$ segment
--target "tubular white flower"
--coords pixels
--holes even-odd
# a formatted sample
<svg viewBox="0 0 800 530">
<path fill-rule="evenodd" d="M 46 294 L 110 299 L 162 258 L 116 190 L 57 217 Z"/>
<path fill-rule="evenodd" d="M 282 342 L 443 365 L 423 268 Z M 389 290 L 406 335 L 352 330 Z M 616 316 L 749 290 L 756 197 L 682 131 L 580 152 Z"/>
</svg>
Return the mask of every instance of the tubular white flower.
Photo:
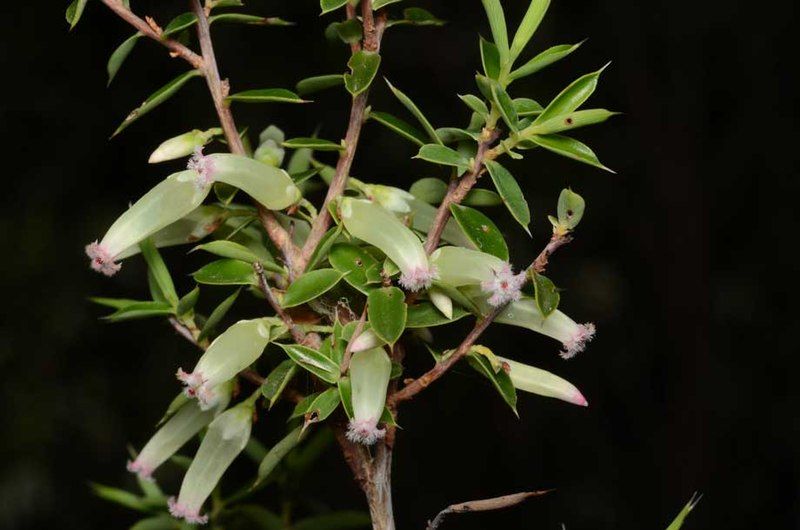
<svg viewBox="0 0 800 530">
<path fill-rule="evenodd" d="M 409 201 L 414 200 L 414 196 L 410 193 L 401 189 L 389 186 L 373 184 L 362 184 L 360 187 L 367 197 L 381 205 L 384 209 L 400 214 L 406 214 L 411 212 Z"/>
<path fill-rule="evenodd" d="M 216 392 L 221 396 L 218 406 L 212 410 L 202 410 L 197 402 L 192 401 L 185 404 L 163 425 L 147 443 L 134 461 L 128 462 L 127 469 L 145 479 L 150 480 L 153 472 L 162 464 L 170 458 L 185 444 L 211 422 L 218 413 L 226 407 L 230 400 L 233 385 L 229 382 L 222 385 Z"/>
<path fill-rule="evenodd" d="M 222 133 L 222 130 L 218 128 L 203 131 L 196 129 L 164 141 L 151 155 L 148 162 L 151 164 L 182 158 L 190 155 L 194 152 L 196 148 L 206 145 L 213 137 Z"/>
<path fill-rule="evenodd" d="M 115 262 L 123 252 L 160 230 L 184 217 L 197 208 L 206 197 L 210 189 L 210 185 L 205 185 L 198 177 L 198 173 L 192 170 L 186 170 L 172 175 L 157 185 L 135 203 L 113 223 L 101 241 L 92 243 L 86 246 L 86 252 L 91 261 L 91 268 L 108 276 L 114 275 L 122 266 Z"/>
<path fill-rule="evenodd" d="M 375 348 L 385 343 L 370 329 L 366 329 L 359 336 L 354 339 L 350 345 L 351 352 L 355 353 Z"/>
<path fill-rule="evenodd" d="M 417 236 L 390 212 L 379 205 L 369 201 L 347 198 L 340 202 L 341 217 L 345 227 L 351 235 L 376 247 L 386 254 L 401 270 L 400 284 L 410 291 L 418 291 L 429 287 L 437 277 L 436 269 L 429 264 L 427 256 L 421 242 Z"/>
<path fill-rule="evenodd" d="M 169 510 L 173 516 L 194 524 L 205 524 L 208 520 L 208 516 L 199 514 L 203 504 L 216 486 L 226 470 L 245 447 L 251 434 L 253 406 L 246 402 L 223 413 L 212 422 L 183 480 L 177 501 L 174 497 L 169 500 Z"/>
<path fill-rule="evenodd" d="M 521 296 L 521 288 L 525 284 L 526 278 L 525 272 L 514 275 L 510 264 L 504 263 L 502 267 L 498 270 L 492 270 L 493 276 L 490 280 L 482 281 L 481 286 L 483 291 L 491 294 L 487 301 L 491 305 L 495 307 L 500 307 L 510 302 L 520 300 Z"/>
<path fill-rule="evenodd" d="M 570 359 L 584 350 L 587 342 L 591 341 L 595 333 L 595 327 L 593 323 L 579 324 L 558 309 L 545 318 L 539 310 L 533 298 L 525 297 L 520 300 L 512 303 L 496 317 L 496 322 L 523 327 L 561 341 L 564 348 L 561 354 L 562 359 Z"/>
<path fill-rule="evenodd" d="M 439 279 L 442 283 L 457 287 L 479 284 L 483 291 L 491 295 L 488 299 L 488 303 L 495 307 L 501 306 L 511 301 L 519 300 L 521 296 L 521 289 L 527 279 L 524 272 L 514 275 L 510 264 L 492 255 L 478 251 L 457 247 L 442 247 L 434 252 L 431 257 L 431 263 L 436 267 L 439 274 Z"/>
<path fill-rule="evenodd" d="M 366 445 L 371 445 L 385 436 L 385 430 L 377 427 L 384 409 L 387 390 L 391 374 L 392 366 L 390 359 L 381 347 L 355 353 L 352 357 L 349 369 L 352 388 L 352 401 L 354 417 L 350 421 L 347 436 L 349 440 Z"/>
<path fill-rule="evenodd" d="M 452 319 L 453 311 L 453 300 L 445 292 L 438 288 L 432 287 L 428 292 L 430 300 L 437 309 L 448 319 Z"/>
<path fill-rule="evenodd" d="M 206 410 L 216 406 L 222 397 L 217 390 L 218 385 L 230 380 L 260 357 L 270 339 L 269 320 L 261 319 L 239 321 L 214 340 L 200 359 L 190 374 L 179 368 L 176 374 L 179 380 L 186 385 L 185 392 L 190 397 L 197 398 L 201 409 Z"/>
<path fill-rule="evenodd" d="M 242 190 L 268 209 L 277 210 L 285 209 L 300 200 L 301 193 L 287 172 L 255 160 L 237 155 L 219 153 L 203 157 L 213 164 L 215 181 L 226 183 Z"/>
<path fill-rule="evenodd" d="M 498 357 L 499 360 L 508 366 L 508 374 L 515 388 L 542 396 L 559 399 L 577 405 L 587 407 L 588 402 L 579 390 L 569 382 L 558 376 L 544 370 L 508 359 Z"/>
</svg>

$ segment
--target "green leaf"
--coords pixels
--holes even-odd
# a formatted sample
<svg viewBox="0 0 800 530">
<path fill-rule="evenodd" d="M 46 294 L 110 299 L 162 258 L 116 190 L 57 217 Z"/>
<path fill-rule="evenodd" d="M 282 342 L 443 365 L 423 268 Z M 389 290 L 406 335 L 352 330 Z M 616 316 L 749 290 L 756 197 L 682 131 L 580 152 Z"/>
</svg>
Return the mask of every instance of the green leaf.
<svg viewBox="0 0 800 530">
<path fill-rule="evenodd" d="M 341 511 L 310 517 L 297 522 L 292 526 L 293 530 L 352 530 L 369 528 L 371 525 L 371 520 L 369 514 L 355 511 Z M 398 0 L 385 0 L 389 2 L 400 1 Z"/>
<path fill-rule="evenodd" d="M 259 26 L 292 26 L 294 23 L 275 17 L 264 17 L 253 15 L 238 13 L 223 13 L 209 17 L 209 24 L 220 22 L 234 23 Z"/>
<path fill-rule="evenodd" d="M 170 316 L 174 314 L 174 308 L 170 303 L 155 301 L 150 301 L 132 304 L 119 309 L 115 312 L 102 319 L 111 322 L 118 322 L 155 317 Z"/>
<path fill-rule="evenodd" d="M 110 57 L 107 64 L 108 80 L 108 85 L 110 85 L 121 67 L 134 48 L 138 40 L 142 36 L 140 33 L 136 33 L 121 43 L 115 50 Z"/>
<path fill-rule="evenodd" d="M 507 169 L 495 161 L 486 161 L 485 164 L 490 174 L 492 180 L 503 201 L 515 220 L 520 223 L 527 233 L 530 235 L 529 225 L 531 220 L 531 216 L 528 204 L 520 187 L 515 179 Z"/>
<path fill-rule="evenodd" d="M 558 220 L 561 226 L 569 230 L 574 230 L 580 222 L 585 212 L 585 201 L 580 195 L 567 188 L 562 191 L 559 197 L 557 210 Z"/>
<path fill-rule="evenodd" d="M 173 96 L 190 80 L 195 77 L 202 76 L 202 73 L 198 70 L 192 70 L 177 77 L 156 91 L 149 97 L 136 109 L 129 114 L 112 135 L 113 138 L 137 120 Z"/>
<path fill-rule="evenodd" d="M 127 306 L 134 304 L 145 303 L 149 301 L 142 301 L 130 299 L 120 299 L 100 297 L 91 297 L 88 299 L 92 302 L 105 307 L 109 307 L 115 309 L 121 309 Z"/>
<path fill-rule="evenodd" d="M 414 158 L 424 160 L 435 164 L 455 167 L 462 171 L 468 170 L 470 165 L 470 161 L 460 153 L 446 146 L 435 144 L 428 144 L 421 147 L 418 153 Z"/>
<path fill-rule="evenodd" d="M 330 359 L 320 352 L 307 347 L 295 344 L 278 344 L 296 364 L 315 375 L 324 381 L 332 384 L 336 384 L 340 376 L 340 371 L 339 366 Z"/>
<path fill-rule="evenodd" d="M 344 43 L 349 44 L 360 42 L 363 37 L 363 29 L 362 24 L 359 20 L 354 18 L 334 25 L 334 28 L 338 36 Z"/>
<path fill-rule="evenodd" d="M 464 206 L 453 204 L 450 208 L 454 218 L 470 240 L 475 244 L 478 250 L 491 254 L 505 261 L 509 261 L 509 254 L 507 245 L 496 225 L 486 216 L 477 210 Z"/>
<path fill-rule="evenodd" d="M 685 520 L 688 516 L 693 510 L 702 498 L 702 495 L 695 493 L 687 504 L 683 508 L 676 518 L 669 526 L 666 530 L 678 530 L 682 528 Z"/>
<path fill-rule="evenodd" d="M 501 368 L 496 372 L 490 360 L 487 356 L 471 351 L 466 358 L 471 367 L 486 377 L 500 394 L 503 399 L 517 416 L 517 397 L 516 390 L 508 374 Z"/>
<path fill-rule="evenodd" d="M 305 148 L 314 150 L 315 151 L 342 151 L 346 148 L 341 144 L 326 140 L 317 138 L 293 138 L 282 143 L 283 146 L 291 149 L 301 149 Z"/>
<path fill-rule="evenodd" d="M 510 53 L 512 62 L 518 57 L 531 39 L 539 26 L 550 4 L 550 0 L 531 0 L 529 7 L 514 37 L 511 47 Z"/>
<path fill-rule="evenodd" d="M 495 44 L 486 40 L 482 37 L 480 37 L 480 51 L 484 72 L 488 78 L 498 80 L 501 72 L 500 55 L 498 48 Z"/>
<path fill-rule="evenodd" d="M 425 145 L 427 139 L 423 133 L 405 121 L 390 114 L 382 112 L 372 111 L 369 114 L 369 118 L 381 124 L 406 139 L 420 146 Z"/>
<path fill-rule="evenodd" d="M 408 191 L 418 199 L 430 204 L 439 204 L 444 198 L 446 194 L 448 186 L 445 182 L 440 179 L 434 178 L 423 178 L 414 183 Z"/>
<path fill-rule="evenodd" d="M 296 307 L 318 298 L 336 286 L 343 276 L 342 273 L 334 269 L 319 269 L 306 273 L 292 283 L 285 292 L 282 302 L 282 306 L 286 308 Z"/>
<path fill-rule="evenodd" d="M 508 80 L 513 81 L 531 75 L 562 59 L 570 54 L 583 44 L 583 41 L 573 45 L 558 45 L 550 48 L 539 54 L 519 68 L 511 72 Z"/>
<path fill-rule="evenodd" d="M 197 283 L 211 285 L 251 285 L 258 286 L 258 281 L 255 272 L 251 264 L 246 262 L 234 259 L 224 259 L 211 262 L 192 274 L 192 276 Z"/>
<path fill-rule="evenodd" d="M 139 245 L 143 256 L 147 263 L 149 269 L 162 294 L 164 295 L 166 299 L 173 307 L 177 306 L 179 298 L 175 289 L 174 283 L 164 261 L 155 246 L 150 239 L 142 241 Z"/>
<path fill-rule="evenodd" d="M 489 110 L 485 102 L 478 97 L 474 95 L 470 94 L 460 95 L 459 94 L 459 98 L 472 110 L 480 115 L 485 119 L 489 116 Z"/>
<path fill-rule="evenodd" d="M 385 287 L 370 291 L 368 298 L 368 316 L 372 331 L 385 342 L 392 345 L 398 340 L 404 331 L 407 319 L 407 306 L 405 302 L 405 293 L 397 287 Z"/>
<path fill-rule="evenodd" d="M 215 521 L 215 528 L 223 528 L 227 530 L 284 530 L 285 528 L 282 518 L 269 510 L 259 505 L 253 504 L 237 504 L 232 506 L 226 506 L 224 510 L 219 515 L 219 519 Z M 196 526 L 188 524 L 180 527 L 180 530 L 194 530 Z"/>
<path fill-rule="evenodd" d="M 490 190 L 479 188 L 473 188 L 467 195 L 462 202 L 464 205 L 476 207 L 491 207 L 503 204 L 503 199 L 496 193 Z"/>
<path fill-rule="evenodd" d="M 403 0 L 371 0 L 372 2 L 372 8 L 373 10 L 377 10 L 392 4 L 399 2 Z"/>
<path fill-rule="evenodd" d="M 348 0 L 320 0 L 321 14 L 325 14 L 338 9 L 342 7 L 347 4 Z"/>
<path fill-rule="evenodd" d="M 344 228 L 340 224 L 328 230 L 323 236 L 313 253 L 308 263 L 307 270 L 314 270 L 319 263 L 326 258 L 327 258 L 332 246 L 334 245 L 339 238 Z"/>
<path fill-rule="evenodd" d="M 277 466 L 291 450 L 295 448 L 303 438 L 303 431 L 302 427 L 297 427 L 271 448 L 260 464 L 258 469 L 256 482 L 253 487 L 258 485 L 268 478 Z"/>
<path fill-rule="evenodd" d="M 503 65 L 507 63 L 509 59 L 509 47 L 508 36 L 504 12 L 500 0 L 482 0 L 489 22 L 494 42 L 498 49 L 500 56 L 500 63 Z"/>
<path fill-rule="evenodd" d="M 369 284 L 378 284 L 382 281 L 381 272 L 381 264 L 363 248 L 344 243 L 332 246 L 328 259 L 332 266 L 344 276 L 345 281 L 358 290 L 366 294 L 370 292 Z"/>
<path fill-rule="evenodd" d="M 415 7 L 411 7 L 403 10 L 403 16 L 404 20 L 396 21 L 395 24 L 403 23 L 404 24 L 410 24 L 418 26 L 443 26 L 446 22 L 436 17 L 430 12 L 424 9 Z M 391 26 L 392 22 L 389 23 Z"/>
<path fill-rule="evenodd" d="M 285 273 L 284 269 L 277 265 L 265 251 L 261 255 L 257 254 L 254 250 L 241 244 L 228 240 L 217 240 L 211 242 L 199 245 L 193 248 L 191 252 L 201 250 L 223 258 L 234 259 L 252 264 L 258 262 L 262 263 L 265 269 L 280 274 Z"/>
<path fill-rule="evenodd" d="M 451 144 L 461 142 L 480 142 L 481 133 L 464 129 L 449 127 L 441 128 L 436 130 L 438 136 L 444 144 Z"/>
<path fill-rule="evenodd" d="M 387 78 L 386 82 L 390 89 L 398 100 L 415 116 L 432 141 L 438 144 L 442 145 L 442 141 L 438 137 L 434 128 L 416 104 L 403 92 L 392 85 Z"/>
<path fill-rule="evenodd" d="M 512 99 L 499 83 L 494 82 L 491 87 L 493 99 L 497 105 L 503 119 L 510 129 L 515 132 L 518 131 L 519 125 L 519 119 Z"/>
<path fill-rule="evenodd" d="M 88 0 L 74 0 L 67 8 L 65 15 L 67 21 L 70 25 L 70 30 L 74 29 L 80 20 Z"/>
<path fill-rule="evenodd" d="M 535 298 L 536 304 L 542 314 L 545 318 L 554 312 L 558 307 L 560 300 L 560 294 L 557 288 L 551 280 L 532 270 L 530 275 L 535 288 Z"/>
<path fill-rule="evenodd" d="M 186 12 L 177 16 L 170 21 L 164 29 L 162 36 L 165 37 L 169 37 L 175 34 L 183 31 L 191 27 L 197 23 L 197 16 L 192 12 Z"/>
<path fill-rule="evenodd" d="M 569 137 L 555 134 L 553 135 L 531 136 L 529 140 L 542 147 L 557 154 L 582 162 L 609 172 L 614 173 L 614 171 L 603 165 L 598 159 L 594 152 L 587 146 L 581 142 Z"/>
<path fill-rule="evenodd" d="M 345 412 L 348 418 L 352 419 L 354 416 L 352 401 L 352 385 L 349 377 L 341 377 L 338 383 L 338 388 L 342 405 Z"/>
<path fill-rule="evenodd" d="M 269 402 L 269 408 L 271 409 L 280 397 L 282 393 L 297 371 L 297 366 L 292 360 L 285 360 L 278 365 L 267 377 L 260 389 L 262 394 Z"/>
<path fill-rule="evenodd" d="M 176 530 L 180 528 L 180 526 L 172 516 L 163 514 L 143 519 L 131 526 L 129 530 Z"/>
<path fill-rule="evenodd" d="M 578 128 L 603 122 L 618 113 L 609 111 L 605 109 L 588 109 L 567 113 L 533 125 L 525 131 L 529 134 L 550 134 Z"/>
<path fill-rule="evenodd" d="M 207 319 L 198 337 L 198 341 L 201 341 L 210 336 L 210 335 L 221 321 L 236 301 L 240 293 L 241 289 L 237 289 L 235 292 L 224 300 L 215 308 Z"/>
<path fill-rule="evenodd" d="M 313 397 L 308 404 L 302 403 L 297 406 L 290 419 L 301 416 L 305 416 L 304 429 L 312 424 L 321 422 L 328 418 L 338 407 L 341 401 L 338 388 L 332 387 L 318 394 L 314 394 Z"/>
<path fill-rule="evenodd" d="M 532 99 L 526 98 L 517 98 L 513 100 L 514 107 L 519 117 L 522 117 L 536 115 L 540 114 L 544 109 L 539 103 Z"/>
<path fill-rule="evenodd" d="M 346 88 L 354 97 L 368 89 L 377 74 L 381 61 L 381 57 L 378 53 L 362 50 L 353 54 L 348 63 L 351 73 L 344 74 L 344 80 Z"/>
<path fill-rule="evenodd" d="M 179 300 L 176 309 L 176 314 L 179 316 L 183 316 L 191 313 L 199 300 L 200 290 L 198 285 L 193 290 Z"/>
<path fill-rule="evenodd" d="M 226 98 L 226 101 L 233 101 L 249 103 L 265 103 L 269 102 L 286 103 L 309 103 L 301 98 L 296 94 L 289 90 L 277 88 L 272 89 L 260 89 L 250 90 L 231 95 Z"/>
<path fill-rule="evenodd" d="M 406 329 L 412 329 L 434 327 L 449 324 L 458 320 L 469 314 L 468 312 L 454 304 L 452 320 L 447 318 L 430 302 L 425 301 L 414 304 L 408 307 Z"/>
<path fill-rule="evenodd" d="M 311 77 L 304 79 L 297 83 L 296 88 L 297 92 L 302 95 L 306 95 L 344 84 L 344 76 L 341 74 L 333 74 L 331 75 L 324 75 Z"/>
<path fill-rule="evenodd" d="M 574 81 L 563 90 L 560 94 L 556 96 L 534 122 L 534 124 L 540 124 L 555 117 L 570 113 L 580 107 L 591 95 L 595 91 L 598 81 L 600 75 L 610 63 L 608 63 L 598 71 L 587 74 Z"/>
<path fill-rule="evenodd" d="M 150 506 L 140 497 L 127 491 L 99 484 L 92 483 L 91 487 L 95 495 L 107 501 L 124 506 L 131 509 L 142 512 L 146 512 L 150 510 Z"/>
</svg>

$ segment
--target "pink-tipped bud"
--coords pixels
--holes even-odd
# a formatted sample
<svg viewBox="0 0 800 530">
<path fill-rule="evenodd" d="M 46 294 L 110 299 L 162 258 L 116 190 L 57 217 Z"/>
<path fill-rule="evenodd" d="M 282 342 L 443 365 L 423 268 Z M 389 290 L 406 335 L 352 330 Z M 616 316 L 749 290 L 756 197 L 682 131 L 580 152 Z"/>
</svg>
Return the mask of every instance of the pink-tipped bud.
<svg viewBox="0 0 800 530">
<path fill-rule="evenodd" d="M 350 347 L 352 353 L 356 353 L 377 347 L 383 344 L 383 341 L 371 330 L 365 330 L 351 342 Z"/>
<path fill-rule="evenodd" d="M 175 497 L 171 497 L 168 501 L 168 506 L 170 514 L 175 518 L 182 519 L 191 524 L 205 525 L 208 521 L 208 515 L 200 515 L 199 511 L 194 511 L 183 505 L 178 502 Z"/>
<path fill-rule="evenodd" d="M 521 297 L 521 289 L 526 280 L 526 276 L 524 272 L 514 275 L 510 264 L 506 263 L 501 268 L 492 270 L 493 276 L 492 278 L 481 283 L 482 290 L 487 293 L 492 293 L 487 302 L 495 307 L 499 307 L 511 302 L 519 301 Z"/>
<path fill-rule="evenodd" d="M 147 465 L 139 459 L 132 461 L 128 461 L 128 462 L 126 467 L 128 471 L 137 475 L 142 479 L 148 481 L 154 481 L 152 476 L 153 468 Z"/>
<path fill-rule="evenodd" d="M 373 418 L 362 420 L 358 420 L 354 419 L 349 422 L 348 429 L 346 435 L 349 440 L 355 443 L 359 443 L 365 445 L 372 445 L 384 437 L 386 433 L 385 429 L 381 429 L 377 427 L 377 421 Z"/>
<path fill-rule="evenodd" d="M 97 241 L 86 245 L 85 251 L 90 260 L 90 267 L 94 270 L 110 277 L 114 275 L 121 270 L 121 264 L 115 262 L 115 257 L 103 246 Z"/>
<path fill-rule="evenodd" d="M 194 152 L 187 165 L 187 169 L 196 171 L 198 175 L 196 183 L 199 189 L 207 189 L 214 181 L 215 166 L 214 161 L 211 157 L 203 155 L 203 146 L 199 146 L 195 148 Z"/>
<path fill-rule="evenodd" d="M 572 336 L 563 342 L 564 350 L 560 354 L 561 357 L 566 360 L 574 357 L 585 349 L 587 343 L 593 339 L 595 332 L 595 326 L 591 323 L 585 323 L 577 326 L 572 335 Z"/>
<path fill-rule="evenodd" d="M 399 282 L 403 288 L 409 291 L 414 292 L 429 288 L 434 280 L 438 279 L 437 271 L 435 267 L 418 267 L 412 269 L 407 272 L 403 272 L 399 278 Z"/>
</svg>

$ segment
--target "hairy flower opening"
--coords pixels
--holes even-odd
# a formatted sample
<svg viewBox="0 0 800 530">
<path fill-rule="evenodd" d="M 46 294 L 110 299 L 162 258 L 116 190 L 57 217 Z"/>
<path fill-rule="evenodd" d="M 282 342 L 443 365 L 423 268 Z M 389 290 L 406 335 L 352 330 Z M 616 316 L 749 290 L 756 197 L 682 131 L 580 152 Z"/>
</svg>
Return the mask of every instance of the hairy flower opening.
<svg viewBox="0 0 800 530">
<path fill-rule="evenodd" d="M 199 146 L 195 148 L 194 152 L 187 165 L 187 169 L 196 171 L 198 175 L 196 182 L 198 189 L 205 189 L 211 185 L 214 181 L 215 166 L 214 161 L 212 158 L 203 154 L 203 146 Z"/>
<path fill-rule="evenodd" d="M 436 268 L 431 266 L 432 267 L 418 267 L 402 273 L 399 279 L 400 286 L 409 291 L 414 292 L 429 288 L 434 280 L 438 279 L 438 273 Z"/>
<path fill-rule="evenodd" d="M 128 471 L 135 474 L 140 478 L 147 481 L 153 481 L 152 472 L 153 474 L 154 469 L 138 459 L 133 461 L 128 461 L 126 467 Z"/>
<path fill-rule="evenodd" d="M 566 360 L 574 357 L 585 349 L 587 343 L 593 339 L 596 330 L 594 324 L 589 323 L 579 325 L 573 333 L 572 336 L 563 342 L 564 349 L 560 354 L 561 357 Z"/>
<path fill-rule="evenodd" d="M 192 510 L 178 502 L 175 497 L 171 497 L 168 501 L 168 506 L 170 514 L 175 518 L 182 519 L 191 524 L 205 525 L 208 521 L 208 515 L 200 515 L 199 510 Z"/>
<path fill-rule="evenodd" d="M 114 275 L 121 270 L 121 264 L 114 262 L 115 257 L 111 254 L 107 248 L 96 241 L 85 246 L 85 252 L 91 261 L 90 266 L 93 270 L 101 273 L 109 277 Z"/>
<path fill-rule="evenodd" d="M 520 300 L 521 296 L 521 289 L 526 280 L 526 275 L 524 271 L 518 274 L 514 275 L 510 264 L 506 263 L 499 269 L 492 270 L 493 278 L 482 282 L 481 287 L 484 292 L 491 293 L 488 303 L 495 307 L 499 307 L 508 303 Z"/>
<path fill-rule="evenodd" d="M 357 420 L 353 419 L 349 423 L 346 435 L 349 440 L 355 443 L 359 443 L 365 445 L 372 445 L 384 437 L 386 433 L 385 429 L 381 429 L 377 427 L 377 421 L 373 418 L 369 418 L 364 420 Z"/>
</svg>

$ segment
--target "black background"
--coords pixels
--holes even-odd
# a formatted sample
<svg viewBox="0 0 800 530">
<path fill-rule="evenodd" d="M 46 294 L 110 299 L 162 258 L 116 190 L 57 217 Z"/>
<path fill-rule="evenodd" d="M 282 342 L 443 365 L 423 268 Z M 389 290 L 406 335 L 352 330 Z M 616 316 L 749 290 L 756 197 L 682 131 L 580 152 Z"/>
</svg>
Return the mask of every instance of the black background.
<svg viewBox="0 0 800 530">
<path fill-rule="evenodd" d="M 489 387 L 466 372 L 446 378 L 403 409 L 394 470 L 398 528 L 423 528 L 425 520 L 449 503 L 528 489 L 556 487 L 558 492 L 505 512 L 452 517 L 446 528 L 608 529 L 663 529 L 695 489 L 706 494 L 686 528 L 799 528 L 800 472 L 796 340 L 798 318 L 791 292 L 795 279 L 795 136 L 796 60 L 791 52 L 795 3 L 555 0 L 528 53 L 590 37 L 572 57 L 513 87 L 512 94 L 547 101 L 572 79 L 613 60 L 591 102 L 625 114 L 579 134 L 617 174 L 613 175 L 539 151 L 508 165 L 528 193 L 534 217 L 534 239 L 528 239 L 504 211 L 495 210 L 518 265 L 528 262 L 546 241 L 558 191 L 569 184 L 589 201 L 576 241 L 553 259 L 550 276 L 563 288 L 562 307 L 579 320 L 596 322 L 599 334 L 585 354 L 567 364 L 557 358 L 557 343 L 515 329 L 496 328 L 482 341 L 499 353 L 555 371 L 578 385 L 591 402 L 587 410 L 534 396 L 521 396 L 519 422 Z M 110 326 L 96 320 L 103 312 L 86 301 L 87 295 L 146 297 L 143 267 L 135 258 L 110 282 L 88 270 L 82 244 L 99 237 L 125 206 L 177 167 L 148 167 L 146 157 L 160 141 L 189 129 L 213 127 L 215 117 L 202 81 L 193 81 L 181 94 L 110 142 L 105 141 L 121 119 L 148 94 L 187 67 L 150 42 L 141 42 L 110 89 L 104 88 L 107 55 L 132 31 L 95 1 L 74 33 L 67 34 L 61 1 L 6 3 L 2 8 L 2 145 L 3 149 L 2 286 L 0 489 L 0 528 L 126 528 L 133 520 L 131 513 L 92 497 L 87 482 L 133 486 L 124 468 L 127 442 L 141 447 L 177 387 L 172 373 L 196 354 L 164 325 L 151 321 Z M 472 78 L 479 65 L 477 34 L 489 35 L 478 0 L 418 2 L 451 23 L 444 28 L 395 28 L 386 35 L 382 73 L 412 96 L 437 126 L 464 124 L 468 114 L 455 94 L 475 91 Z M 326 42 L 316 1 L 272 2 L 249 0 L 250 12 L 284 17 L 300 24 L 292 28 L 218 27 L 215 31 L 219 61 L 234 90 L 291 86 L 304 76 L 344 71 L 347 48 Z M 308 106 L 236 106 L 237 121 L 255 132 L 273 122 L 290 136 L 306 136 L 320 124 L 323 137 L 340 138 L 346 124 L 348 97 L 333 90 Z M 368 124 L 353 172 L 359 178 L 406 186 L 436 171 L 410 158 L 415 149 L 375 124 Z M 305 487 L 308 495 L 337 508 L 364 508 L 362 498 L 333 446 Z M 185 7 L 182 2 L 133 1 L 134 8 L 164 23 Z M 165 253 L 181 286 L 204 258 L 178 250 Z M 275 441 L 286 414 L 283 410 L 258 422 L 266 442 Z M 405 115 L 380 82 L 372 100 L 375 108 Z M 413 375 L 429 366 L 429 356 L 416 350 L 407 365 Z M 528 2 L 506 0 L 508 19 L 518 22 Z M 208 288 L 200 302 L 207 309 L 226 292 Z M 441 348 L 454 345 L 461 330 L 437 337 Z"/>
</svg>

